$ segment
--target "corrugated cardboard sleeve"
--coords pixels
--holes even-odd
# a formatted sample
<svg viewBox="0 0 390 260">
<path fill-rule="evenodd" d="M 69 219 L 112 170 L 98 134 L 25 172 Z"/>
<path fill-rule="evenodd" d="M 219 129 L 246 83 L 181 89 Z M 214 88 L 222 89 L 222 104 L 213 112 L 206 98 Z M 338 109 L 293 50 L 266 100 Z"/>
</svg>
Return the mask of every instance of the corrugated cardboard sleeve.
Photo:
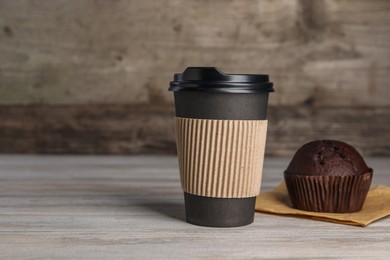
<svg viewBox="0 0 390 260">
<path fill-rule="evenodd" d="M 217 120 L 186 118 L 176 117 L 176 125 L 177 145 L 181 182 L 183 190 L 188 193 L 201 196 L 221 198 L 240 198 L 253 197 L 259 195 L 262 172 L 267 128 L 267 120 Z"/>
<path fill-rule="evenodd" d="M 368 172 L 362 175 L 346 176 L 306 176 L 300 175 L 290 176 L 285 173 L 285 179 L 291 201 L 294 207 L 301 210 L 317 212 L 350 213 L 360 211 L 362 207 L 370 187 L 373 173 L 372 172 Z"/>
</svg>

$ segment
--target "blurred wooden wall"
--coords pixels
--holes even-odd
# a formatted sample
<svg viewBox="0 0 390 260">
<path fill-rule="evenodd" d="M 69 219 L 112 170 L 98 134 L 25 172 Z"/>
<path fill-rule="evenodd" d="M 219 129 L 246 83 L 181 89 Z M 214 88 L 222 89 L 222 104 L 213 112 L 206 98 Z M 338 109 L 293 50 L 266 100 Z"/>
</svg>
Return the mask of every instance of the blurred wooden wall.
<svg viewBox="0 0 390 260">
<path fill-rule="evenodd" d="M 339 0 L 255 0 L 251 1 L 233 0 L 166 0 L 162 1 L 128 0 L 41 1 L 19 0 L 12 1 L 0 0 L 0 152 L 45 153 L 175 153 L 172 93 L 166 91 L 174 73 L 183 71 L 187 66 L 215 66 L 227 73 L 268 73 L 275 84 L 276 92 L 271 95 L 269 114 L 269 128 L 266 152 L 273 155 L 289 155 L 304 143 L 313 139 L 333 138 L 349 142 L 366 155 L 390 155 L 390 1 L 368 0 L 347 1 Z"/>
</svg>

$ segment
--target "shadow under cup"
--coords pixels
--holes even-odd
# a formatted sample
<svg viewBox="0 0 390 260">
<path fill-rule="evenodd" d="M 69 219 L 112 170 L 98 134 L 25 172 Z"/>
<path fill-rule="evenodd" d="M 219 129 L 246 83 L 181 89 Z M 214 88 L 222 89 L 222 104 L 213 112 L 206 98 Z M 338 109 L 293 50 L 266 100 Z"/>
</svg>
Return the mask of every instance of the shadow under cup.
<svg viewBox="0 0 390 260">
<path fill-rule="evenodd" d="M 267 126 L 266 118 L 269 92 L 273 92 L 272 83 L 268 82 L 268 75 L 234 75 L 224 74 L 214 68 L 187 68 L 184 73 L 175 75 L 175 81 L 171 82 L 170 90 L 174 92 L 176 119 L 176 132 L 181 184 L 184 191 L 186 214 L 187 222 L 197 225 L 215 227 L 231 227 L 247 225 L 253 222 L 256 197 L 259 193 L 260 187 Z"/>
</svg>

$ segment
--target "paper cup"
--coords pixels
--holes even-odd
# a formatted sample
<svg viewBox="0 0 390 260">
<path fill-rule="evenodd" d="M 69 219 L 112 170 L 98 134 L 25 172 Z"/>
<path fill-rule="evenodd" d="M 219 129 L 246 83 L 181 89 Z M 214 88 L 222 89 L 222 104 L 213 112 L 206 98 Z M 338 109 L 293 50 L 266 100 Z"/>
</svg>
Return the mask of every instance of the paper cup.
<svg viewBox="0 0 390 260">
<path fill-rule="evenodd" d="M 272 83 L 268 81 L 268 75 L 234 75 L 224 74 L 215 68 L 193 68 L 188 68 L 181 74 L 176 74 L 169 90 L 174 91 L 176 115 L 176 125 L 177 147 L 182 188 L 184 192 L 187 222 L 198 225 L 217 227 L 230 227 L 246 225 L 253 222 L 255 201 L 260 189 L 267 129 L 267 122 L 266 118 L 269 92 L 273 91 Z"/>
</svg>

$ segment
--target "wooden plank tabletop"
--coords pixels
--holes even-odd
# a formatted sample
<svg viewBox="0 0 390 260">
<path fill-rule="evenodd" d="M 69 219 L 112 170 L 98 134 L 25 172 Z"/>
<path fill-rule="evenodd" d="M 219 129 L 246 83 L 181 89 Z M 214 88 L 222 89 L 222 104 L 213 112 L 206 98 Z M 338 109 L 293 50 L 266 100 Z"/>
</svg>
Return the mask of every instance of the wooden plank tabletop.
<svg viewBox="0 0 390 260">
<path fill-rule="evenodd" d="M 0 160 L 0 258 L 5 259 L 36 258 L 55 258 L 168 259 L 237 259 L 264 258 L 271 259 L 338 258 L 387 259 L 390 255 L 390 217 L 380 220 L 364 228 L 290 217 L 285 217 L 256 213 L 254 223 L 248 226 L 236 228 L 214 228 L 200 227 L 188 224 L 184 220 L 184 204 L 179 182 L 179 175 L 176 157 L 160 156 L 37 156 L 1 155 Z M 262 191 L 269 191 L 278 185 L 282 178 L 282 173 L 288 164 L 289 158 L 266 158 L 262 186 Z M 389 158 L 367 158 L 368 165 L 374 168 L 373 186 L 380 183 L 390 186 L 390 162 Z"/>
</svg>

